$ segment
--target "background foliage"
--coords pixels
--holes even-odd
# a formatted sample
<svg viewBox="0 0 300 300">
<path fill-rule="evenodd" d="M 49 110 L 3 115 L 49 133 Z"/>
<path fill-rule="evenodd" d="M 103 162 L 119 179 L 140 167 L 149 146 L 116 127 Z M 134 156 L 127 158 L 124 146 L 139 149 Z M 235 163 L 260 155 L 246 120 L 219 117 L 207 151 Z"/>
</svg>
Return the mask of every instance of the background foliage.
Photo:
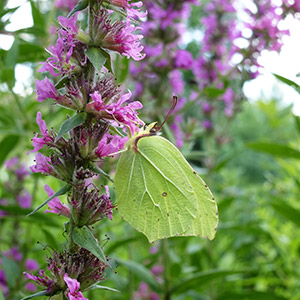
<svg viewBox="0 0 300 300">
<path fill-rule="evenodd" d="M 108 271 L 106 286 L 118 289 L 120 293 L 101 290 L 101 299 L 154 299 L 158 295 L 163 299 L 212 299 L 216 300 L 251 299 L 300 299 L 300 266 L 299 262 L 300 244 L 300 213 L 298 196 L 300 187 L 299 164 L 300 152 L 299 146 L 300 120 L 277 98 L 239 104 L 239 112 L 226 131 L 227 144 L 219 146 L 215 141 L 214 133 L 202 131 L 186 131 L 193 136 L 182 146 L 182 151 L 197 170 L 201 173 L 213 191 L 219 207 L 220 225 L 216 238 L 212 242 L 193 237 L 189 238 L 175 238 L 149 245 L 145 237 L 135 231 L 115 213 L 113 227 L 109 220 L 97 227 L 99 241 L 107 239 L 104 252 L 110 256 L 113 268 Z M 10 32 L 5 31 L 11 16 L 18 8 L 7 8 L 5 0 L 0 3 L 0 33 L 14 36 L 14 41 L 9 50 L 0 49 L 0 135 L 0 160 L 1 168 L 0 199 L 6 199 L 8 204 L 0 203 L 0 209 L 4 214 L 0 216 L 0 252 L 6 251 L 16 246 L 23 256 L 18 262 L 12 257 L 1 256 L 0 268 L 6 277 L 6 283 L 0 281 L 0 289 L 7 285 L 11 293 L 9 299 L 20 299 L 31 292 L 23 275 L 27 259 L 36 259 L 41 267 L 45 267 L 44 257 L 47 253 L 47 247 L 58 249 L 65 240 L 61 230 L 64 220 L 41 212 L 26 218 L 29 212 L 45 200 L 47 196 L 43 189 L 45 182 L 57 191 L 61 187 L 59 182 L 50 178 L 46 180 L 37 174 L 27 175 L 20 188 L 28 190 L 32 198 L 31 207 L 23 208 L 17 204 L 16 183 L 20 182 L 12 171 L 7 170 L 3 162 L 16 156 L 28 166 L 34 158 L 26 153 L 31 150 L 32 131 L 37 131 L 35 120 L 36 112 L 40 110 L 48 124 L 57 128 L 68 111 L 36 102 L 32 77 L 21 93 L 14 90 L 16 67 L 21 64 L 30 67 L 38 79 L 37 63 L 48 58 L 44 49 L 51 41 L 50 26 L 55 25 L 55 17 L 58 12 L 48 1 L 25 1 L 31 5 L 33 27 Z M 125 58 L 123 62 L 117 61 L 115 71 L 121 81 L 129 80 L 127 62 Z M 192 28 L 199 26 L 197 14 L 193 13 L 188 25 Z M 97 299 L 100 294 L 99 290 L 87 292 L 88 299 Z M 108 170 L 115 170 L 115 160 L 109 160 L 104 168 Z M 193 117 L 193 110 L 186 107 L 185 114 L 189 117 Z M 173 137 L 167 126 L 164 135 Z M 190 74 L 185 74 L 187 82 Z M 189 49 L 195 47 L 190 43 Z"/>
</svg>

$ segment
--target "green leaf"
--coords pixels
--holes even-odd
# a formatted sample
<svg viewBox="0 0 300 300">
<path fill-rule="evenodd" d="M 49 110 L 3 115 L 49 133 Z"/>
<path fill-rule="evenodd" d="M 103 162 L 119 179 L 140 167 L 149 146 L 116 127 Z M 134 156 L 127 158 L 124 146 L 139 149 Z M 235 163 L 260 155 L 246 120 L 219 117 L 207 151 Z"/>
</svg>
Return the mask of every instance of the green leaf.
<svg viewBox="0 0 300 300">
<path fill-rule="evenodd" d="M 2 141 L 0 143 L 0 150 L 1 148 L 0 155 L 0 166 L 2 165 L 8 155 L 17 145 L 19 141 L 19 136 L 13 135 L 9 135 L 5 137 L 4 137 Z"/>
<path fill-rule="evenodd" d="M 88 114 L 84 112 L 80 112 L 82 113 L 76 114 L 64 122 L 61 127 L 59 131 L 57 137 L 56 135 L 55 142 L 56 142 L 64 135 L 74 128 L 79 126 L 85 122 L 87 115 Z"/>
<path fill-rule="evenodd" d="M 220 96 L 224 94 L 224 89 L 219 89 L 211 86 L 207 86 L 209 87 L 204 88 L 204 93 L 209 97 L 214 98 Z"/>
<path fill-rule="evenodd" d="M 295 89 L 299 94 L 300 91 L 300 86 L 295 82 L 291 80 L 277 74 L 273 73 L 274 76 L 282 82 L 290 86 Z"/>
<path fill-rule="evenodd" d="M 127 269 L 149 285 L 153 290 L 159 293 L 163 290 L 161 286 L 157 281 L 155 278 L 147 268 L 140 264 L 136 262 L 128 260 L 126 261 L 121 259 L 117 259 L 117 263 L 118 263 L 126 267 Z"/>
<path fill-rule="evenodd" d="M 223 278 L 230 275 L 241 274 L 249 272 L 254 270 L 221 270 L 215 269 L 217 270 L 211 270 L 197 273 L 187 278 L 183 279 L 181 279 L 179 284 L 175 285 L 171 290 L 171 293 L 179 292 L 181 293 L 190 289 L 197 287 L 197 288 L 210 282 L 218 278 Z"/>
<path fill-rule="evenodd" d="M 36 2 L 35 2 L 31 0 L 30 2 L 31 6 L 32 14 L 34 25 L 36 27 L 37 27 L 42 30 L 45 31 L 45 21 L 46 23 L 45 17 L 41 12 L 41 10 L 36 6 Z"/>
<path fill-rule="evenodd" d="M 266 300 L 287 300 L 287 298 L 281 296 L 277 296 L 277 295 L 270 292 L 249 291 L 248 291 L 244 291 L 239 293 L 237 292 L 226 292 L 215 299 L 218 300 Z"/>
<path fill-rule="evenodd" d="M 299 159 L 300 157 L 300 151 L 294 149 L 287 146 L 281 144 L 269 143 L 263 143 L 256 142 L 252 143 L 248 143 L 247 146 L 248 147 L 254 150 L 270 154 L 276 156 L 277 156 L 285 158 L 295 158 Z"/>
<path fill-rule="evenodd" d="M 54 198 L 58 196 L 64 195 L 65 194 L 70 190 L 72 186 L 68 184 L 67 184 L 52 196 L 50 197 L 44 202 L 30 213 L 26 216 L 29 216 L 33 214 L 40 209 Z"/>
<path fill-rule="evenodd" d="M 4 220 L 5 218 L 10 219 L 15 219 L 19 221 L 20 222 L 27 222 L 41 225 L 45 225 L 53 227 L 59 227 L 59 225 L 55 219 L 54 220 L 52 216 L 46 215 L 43 213 L 36 213 L 29 218 L 25 217 L 32 211 L 29 209 L 24 209 L 19 206 L 16 205 L 12 206 L 6 206 L 0 205 L 0 210 L 1 210 L 8 213 L 9 214 L 2 217 Z"/>
<path fill-rule="evenodd" d="M 106 59 L 106 61 L 104 65 L 113 75 L 114 73 L 112 67 L 112 63 L 110 54 L 105 50 L 100 48 L 99 48 L 102 54 Z"/>
<path fill-rule="evenodd" d="M 89 60 L 93 65 L 98 72 L 100 72 L 102 68 L 106 61 L 106 57 L 102 54 L 102 51 L 98 48 L 93 47 L 89 47 L 85 52 L 85 53 Z"/>
<path fill-rule="evenodd" d="M 278 202 L 274 202 L 270 203 L 274 210 L 279 214 L 288 220 L 289 220 L 295 224 L 299 227 L 300 227 L 300 211 L 296 209 L 282 201 L 281 202 L 277 201 Z"/>
<path fill-rule="evenodd" d="M 118 83 L 124 83 L 127 77 L 129 69 L 129 59 L 126 57 L 122 57 L 118 55 L 115 60 L 114 69 L 115 73 L 115 77 L 117 78 Z"/>
<path fill-rule="evenodd" d="M 46 291 L 46 290 L 42 291 L 41 291 L 37 293 L 27 296 L 21 299 L 22 300 L 27 300 L 37 297 L 48 295 Z"/>
<path fill-rule="evenodd" d="M 68 19 L 70 17 L 77 12 L 83 10 L 88 6 L 89 2 L 89 0 L 83 0 L 79 2 L 72 10 L 68 15 Z"/>
<path fill-rule="evenodd" d="M 65 82 L 66 84 L 69 80 L 69 77 L 68 76 L 64 76 L 66 77 L 62 77 L 55 85 L 55 88 L 58 89 L 62 88 L 63 86 L 64 88 Z"/>
<path fill-rule="evenodd" d="M 5 58 L 4 65 L 6 67 L 14 68 L 17 63 L 18 58 L 19 54 L 19 40 L 16 38 L 13 44 L 9 50 L 8 50 Z"/>
<path fill-rule="evenodd" d="M 74 242 L 81 247 L 85 249 L 86 249 L 92 253 L 103 262 L 107 263 L 107 260 L 103 252 L 103 251 L 99 245 L 93 234 L 89 228 L 85 226 L 84 226 L 80 228 L 77 228 L 79 227 L 74 228 L 73 235 Z"/>
<path fill-rule="evenodd" d="M 1 290 L 0 291 L 0 300 L 5 300 L 4 297 L 4 296 Z"/>
<path fill-rule="evenodd" d="M 119 290 L 104 286 L 100 285 L 95 284 L 97 285 L 92 285 L 91 287 L 87 289 L 87 291 L 90 290 L 98 289 L 102 289 L 114 292 L 120 293 L 120 292 Z"/>
<path fill-rule="evenodd" d="M 16 284 L 18 278 L 20 274 L 20 269 L 17 263 L 13 260 L 6 257 L 2 256 L 1 261 L 2 259 L 2 264 L 3 270 L 5 274 L 6 280 L 9 287 L 13 288 Z"/>
<path fill-rule="evenodd" d="M 112 182 L 114 182 L 114 181 L 110 176 L 110 175 L 105 172 L 100 168 L 97 166 L 93 164 L 89 164 L 89 169 L 94 172 L 102 176 L 108 180 Z"/>
<path fill-rule="evenodd" d="M 116 249 L 123 246 L 127 246 L 129 243 L 134 242 L 141 239 L 140 238 L 138 235 L 138 237 L 134 237 L 122 239 L 118 239 L 118 241 L 114 242 L 106 251 L 107 254 L 114 253 Z"/>
<path fill-rule="evenodd" d="M 294 116 L 294 117 L 296 128 L 298 132 L 299 135 L 300 133 L 300 117 L 298 116 Z"/>
</svg>

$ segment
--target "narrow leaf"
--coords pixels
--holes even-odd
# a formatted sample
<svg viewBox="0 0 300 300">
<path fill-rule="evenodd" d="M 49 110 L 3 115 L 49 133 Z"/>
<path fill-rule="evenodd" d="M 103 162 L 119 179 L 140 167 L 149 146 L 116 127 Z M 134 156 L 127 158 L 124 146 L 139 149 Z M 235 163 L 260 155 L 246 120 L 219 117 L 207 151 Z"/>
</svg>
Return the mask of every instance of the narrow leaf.
<svg viewBox="0 0 300 300">
<path fill-rule="evenodd" d="M 6 280 L 9 287 L 14 287 L 20 274 L 20 270 L 18 264 L 13 260 L 9 259 L 6 257 L 2 256 L 1 261 L 2 259 L 2 264 L 3 270 L 5 274 Z"/>
<path fill-rule="evenodd" d="M 107 260 L 102 250 L 94 236 L 90 229 L 85 226 L 80 228 L 76 227 L 73 232 L 73 238 L 75 243 L 81 247 L 85 249 L 86 249 L 92 253 L 103 262 L 107 263 Z"/>
<path fill-rule="evenodd" d="M 102 176 L 108 180 L 110 180 L 111 182 L 115 182 L 114 181 L 110 176 L 110 175 L 105 172 L 100 168 L 93 164 L 89 164 L 89 169 L 94 172 Z"/>
<path fill-rule="evenodd" d="M 290 86 L 295 89 L 299 94 L 300 91 L 300 86 L 295 82 L 291 80 L 277 74 L 273 73 L 273 74 L 277 79 L 286 84 Z"/>
<path fill-rule="evenodd" d="M 26 216 L 29 216 L 33 214 L 40 209 L 54 198 L 58 196 L 64 195 L 65 194 L 71 189 L 71 185 L 67 184 L 52 196 L 50 197 L 44 202 L 30 213 Z"/>
<path fill-rule="evenodd" d="M 105 55 L 104 57 L 102 53 L 99 49 L 100 48 L 90 47 L 85 51 L 85 53 L 89 60 L 93 65 L 98 72 L 100 72 L 102 68 L 106 61 Z"/>
<path fill-rule="evenodd" d="M 1 290 L 0 291 L 0 300 L 5 300 L 4 297 L 4 296 Z"/>
<path fill-rule="evenodd" d="M 117 263 L 118 263 L 124 266 L 129 269 L 129 270 L 143 281 L 147 283 L 153 290 L 159 293 L 160 292 L 162 292 L 162 288 L 155 278 L 147 268 L 140 264 L 136 262 L 127 260 L 127 261 L 121 259 L 117 259 Z"/>
<path fill-rule="evenodd" d="M 244 291 L 239 293 L 237 292 L 226 292 L 220 296 L 215 299 L 218 300 L 239 300 L 243 299 L 252 300 L 287 300 L 286 298 L 281 296 L 277 296 L 276 294 L 268 292 L 250 291 Z"/>
<path fill-rule="evenodd" d="M 55 85 L 55 88 L 58 89 L 62 88 L 64 85 L 64 84 L 68 82 L 69 80 L 68 76 L 64 76 L 66 77 L 62 77 Z"/>
<path fill-rule="evenodd" d="M 119 84 L 120 83 L 124 83 L 127 77 L 129 69 L 129 59 L 126 57 L 122 57 L 118 55 L 115 61 L 114 68 L 115 72 L 115 76 L 117 79 Z"/>
<path fill-rule="evenodd" d="M 100 48 L 100 50 L 102 54 L 106 59 L 106 61 L 104 65 L 113 75 L 114 73 L 112 67 L 112 63 L 110 54 L 106 51 L 105 50 Z"/>
<path fill-rule="evenodd" d="M 83 0 L 79 2 L 68 15 L 68 19 L 70 17 L 77 12 L 82 10 L 86 8 L 88 6 L 89 2 L 88 0 Z"/>
<path fill-rule="evenodd" d="M 230 270 L 220 270 L 216 269 L 218 270 L 211 270 L 197 273 L 188 278 L 180 280 L 180 283 L 176 285 L 171 289 L 171 293 L 177 292 L 178 291 L 183 292 L 193 288 L 194 287 L 198 287 L 202 285 L 204 285 L 211 281 L 216 279 L 217 278 L 222 278 L 227 276 L 236 274 L 245 273 L 248 271 L 244 270 L 236 270 L 238 271 Z M 248 272 L 250 271 L 249 269 Z"/>
<path fill-rule="evenodd" d="M 114 292 L 120 293 L 120 292 L 119 290 L 104 286 L 100 285 L 96 285 L 98 284 L 94 285 L 87 289 L 88 290 L 101 289 L 108 290 Z"/>
<path fill-rule="evenodd" d="M 297 150 L 281 144 L 269 143 L 262 143 L 256 142 L 254 143 L 248 143 L 247 146 L 252 149 L 258 151 L 267 153 L 272 155 L 281 157 L 286 158 L 300 158 L 300 151 Z"/>
<path fill-rule="evenodd" d="M 21 299 L 22 300 L 26 300 L 31 299 L 33 298 L 47 295 L 47 294 L 46 290 L 42 291 L 41 291 L 37 293 L 27 296 Z"/>
<path fill-rule="evenodd" d="M 60 138 L 71 130 L 78 126 L 79 126 L 85 122 L 87 115 L 85 112 L 81 112 L 81 113 L 75 115 L 69 119 L 64 122 L 61 127 L 55 140 L 55 142 L 59 140 Z"/>
<path fill-rule="evenodd" d="M 300 117 L 298 116 L 294 116 L 296 128 L 299 134 L 300 134 Z"/>
<path fill-rule="evenodd" d="M 276 212 L 288 220 L 292 221 L 295 224 L 300 227 L 300 211 L 287 204 L 283 202 L 272 202 L 271 205 Z"/>
<path fill-rule="evenodd" d="M 19 137 L 15 135 L 9 135 L 5 137 L 4 137 L 2 141 L 0 143 L 0 150 L 1 148 L 0 155 L 0 166 L 2 165 L 8 155 L 16 146 L 19 141 Z"/>
</svg>

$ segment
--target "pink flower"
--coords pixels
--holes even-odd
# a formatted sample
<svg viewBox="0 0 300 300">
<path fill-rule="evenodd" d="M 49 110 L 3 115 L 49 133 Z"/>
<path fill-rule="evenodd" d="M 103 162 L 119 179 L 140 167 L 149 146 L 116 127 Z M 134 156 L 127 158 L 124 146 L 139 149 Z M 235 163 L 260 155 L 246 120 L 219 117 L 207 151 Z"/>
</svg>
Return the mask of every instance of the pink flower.
<svg viewBox="0 0 300 300">
<path fill-rule="evenodd" d="M 23 257 L 22 253 L 20 253 L 17 247 L 12 247 L 11 249 L 7 251 L 3 251 L 3 255 L 6 257 L 12 258 L 13 259 L 17 261 L 21 261 Z"/>
<path fill-rule="evenodd" d="M 102 113 L 105 113 L 111 116 L 110 118 L 112 118 L 120 123 L 125 125 L 129 127 L 132 133 L 136 130 L 138 124 L 142 124 L 142 122 L 138 119 L 137 114 L 138 114 L 136 110 L 142 108 L 142 104 L 138 101 L 131 102 L 126 105 L 125 104 L 131 97 L 131 93 L 123 94 L 118 101 L 107 104 L 104 103 L 100 94 L 97 91 L 90 95 L 93 101 L 88 104 L 87 107 L 88 111 L 92 109 L 100 112 L 100 113 L 105 119 L 105 115 Z"/>
<path fill-rule="evenodd" d="M 28 191 L 26 190 L 24 190 L 22 194 L 17 195 L 17 200 L 19 204 L 22 208 L 30 208 L 32 203 L 32 198 Z"/>
<path fill-rule="evenodd" d="M 35 276 L 26 272 L 23 273 L 27 278 L 34 281 L 39 285 L 46 287 L 47 287 L 46 292 L 49 294 L 52 290 L 53 285 L 53 281 L 47 276 L 45 275 L 44 270 L 40 270 L 38 274 L 40 275 L 36 276 Z"/>
<path fill-rule="evenodd" d="M 170 74 L 170 82 L 173 89 L 173 91 L 175 94 L 179 94 L 183 92 L 184 88 L 184 81 L 183 81 L 181 72 L 178 70 L 173 70 Z"/>
<path fill-rule="evenodd" d="M 37 270 L 39 267 L 39 265 L 36 260 L 32 259 L 27 259 L 25 262 L 25 266 L 27 270 L 32 271 Z"/>
<path fill-rule="evenodd" d="M 59 100 L 60 96 L 61 97 L 56 90 L 56 89 L 53 83 L 46 77 L 44 77 L 46 78 L 40 81 L 38 80 L 35 81 L 37 89 L 36 91 L 38 96 L 37 99 L 38 102 L 42 102 L 46 99 L 51 98 L 49 99 Z"/>
<path fill-rule="evenodd" d="M 212 129 L 212 122 L 209 120 L 204 120 L 202 123 L 203 127 L 208 131 Z"/>
<path fill-rule="evenodd" d="M 46 157 L 40 153 L 37 153 L 36 156 L 36 160 L 35 158 L 36 165 L 31 166 L 30 169 L 33 173 L 37 173 L 39 172 L 43 174 L 51 174 L 53 171 L 53 169 L 49 163 L 51 162 L 50 158 Z"/>
<path fill-rule="evenodd" d="M 19 160 L 19 158 L 18 157 L 14 157 L 14 158 L 5 161 L 4 164 L 7 170 L 12 170 L 14 166 L 18 164 Z"/>
<path fill-rule="evenodd" d="M 80 287 L 80 283 L 75 279 L 70 278 L 66 272 L 64 276 L 64 281 L 65 281 L 68 287 L 68 288 L 65 293 L 66 293 L 70 300 L 89 300 L 86 298 L 84 298 L 81 292 L 80 290 L 79 292 Z"/>
<path fill-rule="evenodd" d="M 136 61 L 142 60 L 146 55 L 141 53 L 144 47 L 140 44 L 140 40 L 144 37 L 141 35 L 134 35 L 133 33 L 140 28 L 130 24 L 129 20 L 125 21 L 116 21 L 112 23 L 106 10 L 101 10 L 95 18 L 95 35 L 93 38 L 96 44 L 102 47 L 110 50 L 115 51 L 128 58 L 132 57 Z"/>
<path fill-rule="evenodd" d="M 37 290 L 36 286 L 32 283 L 28 282 L 30 283 L 26 283 L 25 285 L 25 289 L 29 291 L 30 292 L 35 292 Z"/>
<path fill-rule="evenodd" d="M 189 69 L 191 69 L 193 65 L 193 58 L 191 53 L 185 50 L 178 50 L 176 54 L 174 64 L 176 68 Z"/>
<path fill-rule="evenodd" d="M 147 12 L 141 12 L 141 8 L 143 4 L 142 1 L 134 2 L 133 2 L 129 0 L 105 0 L 105 2 L 107 2 L 114 6 L 119 7 L 125 10 L 126 10 L 128 17 L 132 17 L 136 16 L 140 18 L 143 18 L 147 16 Z M 133 3 L 128 3 L 131 2 Z"/>
<path fill-rule="evenodd" d="M 39 112 L 38 111 L 36 121 L 39 126 L 42 137 L 38 137 L 38 132 L 32 140 L 32 143 L 34 147 L 35 148 L 28 153 L 36 152 L 43 148 L 43 146 L 51 143 L 55 141 L 54 140 L 53 134 L 51 131 L 51 137 L 49 134 L 46 123 L 45 122 L 42 118 L 42 114 Z"/>
<path fill-rule="evenodd" d="M 69 218 L 70 216 L 70 211 L 68 207 L 60 201 L 58 197 L 55 197 L 49 202 L 48 203 L 49 210 L 45 210 L 45 213 L 49 212 L 50 213 L 58 213 L 59 215 L 63 215 Z M 55 194 L 55 191 L 52 189 L 46 184 L 44 187 L 45 190 L 49 198 Z"/>
<path fill-rule="evenodd" d="M 58 30 L 58 38 L 55 46 L 50 46 L 48 51 L 52 56 L 46 60 L 39 72 L 50 72 L 54 76 L 70 74 L 74 69 L 76 65 L 70 62 L 70 60 L 76 43 L 80 43 L 74 38 L 78 31 L 78 28 L 76 24 L 77 20 L 77 14 L 73 15 L 75 16 L 69 18 L 59 17 L 60 23 L 64 27 Z"/>
<path fill-rule="evenodd" d="M 56 8 L 68 10 L 72 10 L 75 6 L 77 2 L 77 0 L 55 0 L 54 4 Z"/>
<path fill-rule="evenodd" d="M 100 158 L 108 156 L 119 151 L 124 148 L 124 146 L 128 139 L 127 137 L 123 137 L 123 138 L 118 135 L 110 135 L 108 132 L 102 139 L 99 143 L 96 152 L 97 156 L 101 157 Z"/>
</svg>

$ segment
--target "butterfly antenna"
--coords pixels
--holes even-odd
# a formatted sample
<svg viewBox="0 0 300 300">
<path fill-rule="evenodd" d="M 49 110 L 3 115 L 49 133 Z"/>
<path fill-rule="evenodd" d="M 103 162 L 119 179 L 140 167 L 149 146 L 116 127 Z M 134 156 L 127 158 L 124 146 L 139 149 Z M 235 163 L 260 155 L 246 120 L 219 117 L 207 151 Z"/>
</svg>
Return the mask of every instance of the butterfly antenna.
<svg viewBox="0 0 300 300">
<path fill-rule="evenodd" d="M 172 105 L 167 114 L 164 120 L 161 125 L 157 127 L 157 126 L 154 127 L 156 131 L 159 131 L 163 126 L 169 118 L 172 113 L 174 110 L 176 106 L 178 101 L 178 97 L 177 96 L 173 96 L 173 98 Z"/>
</svg>

